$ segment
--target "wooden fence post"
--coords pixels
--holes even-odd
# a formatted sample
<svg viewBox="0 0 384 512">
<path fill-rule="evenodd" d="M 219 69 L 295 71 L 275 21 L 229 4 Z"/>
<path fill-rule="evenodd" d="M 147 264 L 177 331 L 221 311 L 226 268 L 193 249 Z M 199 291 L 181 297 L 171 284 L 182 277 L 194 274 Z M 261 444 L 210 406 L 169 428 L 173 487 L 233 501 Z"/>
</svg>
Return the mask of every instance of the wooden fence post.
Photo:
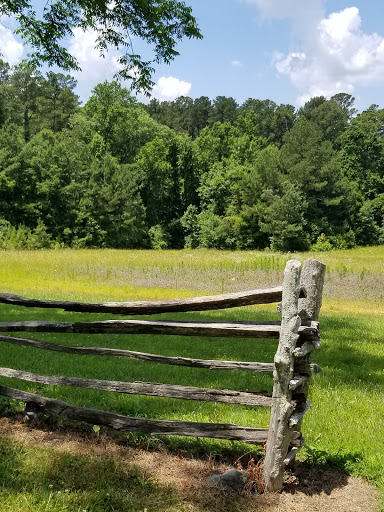
<svg viewBox="0 0 384 512">
<path fill-rule="evenodd" d="M 300 311 L 299 313 L 303 320 L 307 320 L 318 321 L 320 309 L 322 304 L 322 293 L 325 275 L 326 265 L 314 259 L 309 259 L 304 262 L 301 277 L 301 284 L 306 290 L 306 297 L 299 300 L 299 307 Z"/>
<path fill-rule="evenodd" d="M 322 304 L 322 293 L 325 275 L 326 266 L 322 263 L 313 259 L 309 259 L 304 262 L 301 277 L 301 286 L 305 288 L 307 297 L 299 300 L 299 314 L 303 322 L 318 321 L 320 309 Z M 300 412 L 308 409 L 310 404 L 307 400 L 311 374 L 309 375 L 295 389 L 292 395 L 292 399 L 296 402 L 296 410 Z M 321 344 L 319 339 L 317 340 L 303 342 L 303 345 L 295 350 L 296 362 L 297 366 L 310 364 L 312 359 L 312 351 L 319 348 Z M 296 430 L 301 433 L 301 428 L 303 413 L 296 425 Z M 293 456 L 289 462 L 293 462 L 294 458 Z"/>
<path fill-rule="evenodd" d="M 294 369 L 294 350 L 299 337 L 298 331 L 301 324 L 301 319 L 299 315 L 299 304 L 301 265 L 299 261 L 293 260 L 287 262 L 284 274 L 282 297 L 282 317 L 279 344 L 274 360 L 275 365 L 271 417 L 264 464 L 264 478 L 267 491 L 278 491 L 282 488 L 285 464 L 284 463 L 293 434 L 294 427 L 290 426 L 289 419 L 295 409 L 292 403 L 292 392 L 290 388 L 290 382 L 293 377 Z"/>
</svg>

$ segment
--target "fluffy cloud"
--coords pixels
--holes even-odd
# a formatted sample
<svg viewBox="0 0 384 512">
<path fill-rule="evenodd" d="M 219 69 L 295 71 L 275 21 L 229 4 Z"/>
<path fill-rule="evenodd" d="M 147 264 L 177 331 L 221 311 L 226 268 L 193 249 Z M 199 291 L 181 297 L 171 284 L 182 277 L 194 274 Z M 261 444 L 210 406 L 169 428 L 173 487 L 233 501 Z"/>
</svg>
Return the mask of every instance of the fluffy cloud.
<svg viewBox="0 0 384 512">
<path fill-rule="evenodd" d="M 24 48 L 22 44 L 18 42 L 11 31 L 2 25 L 0 25 L 0 46 L 2 58 L 11 65 L 15 65 L 19 63 L 21 59 L 23 52 Z"/>
<path fill-rule="evenodd" d="M 349 7 L 340 12 L 331 14 L 326 18 L 321 19 L 314 28 L 311 39 L 303 42 L 308 49 L 304 52 L 293 52 L 287 55 L 277 54 L 275 58 L 275 65 L 278 72 L 287 75 L 300 92 L 299 103 L 303 103 L 311 97 L 318 95 L 330 96 L 338 92 L 346 92 L 353 93 L 356 85 L 367 85 L 384 81 L 384 38 L 375 33 L 368 35 L 361 30 L 361 19 L 357 7 Z"/>
<path fill-rule="evenodd" d="M 78 88 L 81 98 L 85 100 L 89 97 L 90 92 L 95 85 L 106 80 L 110 81 L 121 68 L 121 66 L 118 61 L 120 54 L 116 49 L 109 48 L 104 57 L 100 57 L 99 51 L 95 47 L 97 35 L 95 31 L 85 31 L 78 28 L 73 30 L 73 35 L 69 47 L 69 51 L 77 60 L 82 71 L 73 73 L 73 75 L 78 81 Z M 173 100 L 180 96 L 187 96 L 191 88 L 191 84 L 173 77 L 161 77 L 153 88 L 152 95 L 160 100 Z"/>
<path fill-rule="evenodd" d="M 192 86 L 192 84 L 178 79 L 170 76 L 166 77 L 162 76 L 157 82 L 153 89 L 152 94 L 154 97 L 160 100 L 171 101 L 175 99 L 180 96 L 188 96 Z"/>
<path fill-rule="evenodd" d="M 243 65 L 241 61 L 236 60 L 232 60 L 234 61 L 231 61 L 231 66 L 234 67 L 242 67 L 242 65 Z"/>
<path fill-rule="evenodd" d="M 384 38 L 376 33 L 367 34 L 362 31 L 359 10 L 355 7 L 349 7 L 339 12 L 332 13 L 326 18 L 324 14 L 324 0 L 244 0 L 257 6 L 265 18 L 286 18 L 291 20 L 297 38 L 301 42 L 297 50 L 288 54 L 276 53 L 273 60 L 274 65 L 279 74 L 288 76 L 299 92 L 298 104 L 301 104 L 315 95 L 321 95 L 330 96 L 338 92 L 344 92 L 353 93 L 356 86 L 361 86 L 384 82 Z"/>
<path fill-rule="evenodd" d="M 99 50 L 95 49 L 96 39 L 97 36 L 95 31 L 89 30 L 85 32 L 79 28 L 73 29 L 73 36 L 70 42 L 68 50 L 75 57 L 82 71 L 70 73 L 78 80 L 78 88 L 81 98 L 85 100 L 89 97 L 89 94 L 94 86 L 101 82 L 113 80 L 114 75 L 122 68 L 118 61 L 120 55 L 117 50 L 112 48 L 107 51 L 104 58 L 100 56 Z"/>
</svg>

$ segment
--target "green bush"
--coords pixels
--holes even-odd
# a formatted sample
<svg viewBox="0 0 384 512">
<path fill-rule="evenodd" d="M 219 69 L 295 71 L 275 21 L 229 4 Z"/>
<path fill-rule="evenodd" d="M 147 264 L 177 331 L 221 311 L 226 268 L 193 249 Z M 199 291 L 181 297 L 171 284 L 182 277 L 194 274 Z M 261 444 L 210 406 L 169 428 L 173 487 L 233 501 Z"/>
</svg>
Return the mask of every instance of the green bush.
<svg viewBox="0 0 384 512">
<path fill-rule="evenodd" d="M 334 247 L 331 242 L 326 236 L 323 232 L 318 237 L 316 243 L 311 246 L 311 250 L 317 252 L 324 252 L 332 250 Z"/>
<path fill-rule="evenodd" d="M 149 231 L 150 245 L 152 249 L 167 249 L 169 242 L 169 236 L 163 226 L 159 225 L 155 225 L 150 228 Z"/>
<path fill-rule="evenodd" d="M 17 226 L 19 227 L 12 226 L 10 222 L 3 219 L 0 222 L 0 249 L 35 249 L 50 248 L 54 246 L 50 235 L 48 234 L 47 229 L 43 222 L 40 219 L 37 227 L 33 230 L 23 225 Z"/>
</svg>

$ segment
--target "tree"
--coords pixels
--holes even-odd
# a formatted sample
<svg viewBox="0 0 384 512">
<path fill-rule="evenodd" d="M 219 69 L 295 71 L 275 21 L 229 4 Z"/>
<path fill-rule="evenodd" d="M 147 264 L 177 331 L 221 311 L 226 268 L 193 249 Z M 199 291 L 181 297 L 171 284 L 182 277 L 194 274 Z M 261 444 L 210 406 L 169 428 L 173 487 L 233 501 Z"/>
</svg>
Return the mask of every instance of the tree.
<svg viewBox="0 0 384 512">
<path fill-rule="evenodd" d="M 136 181 L 128 166 L 121 166 L 115 158 L 106 152 L 106 154 L 93 159 L 89 172 L 88 184 L 84 189 L 78 204 L 75 226 L 75 232 L 77 236 L 77 245 L 125 248 L 142 247 L 146 245 L 145 211 L 139 195 Z"/>
<path fill-rule="evenodd" d="M 137 103 L 134 97 L 130 95 L 129 91 L 115 81 L 110 83 L 106 82 L 99 84 L 93 89 L 92 94 L 85 106 L 84 110 L 87 114 L 95 123 L 98 131 L 106 143 L 113 156 L 117 157 L 121 163 L 131 163 L 139 151 L 141 146 L 152 140 L 161 133 L 169 130 L 161 126 L 157 122 L 150 118 L 149 114 Z"/>
<path fill-rule="evenodd" d="M 331 141 L 334 145 L 338 145 L 341 134 L 346 130 L 349 121 L 354 112 L 352 107 L 354 99 L 353 97 L 341 93 L 334 96 L 328 101 L 323 96 L 311 98 L 299 111 L 299 117 L 315 123 L 323 131 L 323 139 Z"/>
<path fill-rule="evenodd" d="M 245 248 L 263 248 L 268 246 L 273 233 L 269 231 L 269 228 L 262 230 L 261 225 L 266 216 L 265 210 L 270 207 L 270 202 L 271 198 L 277 198 L 283 196 L 283 181 L 284 177 L 282 173 L 280 159 L 280 151 L 275 145 L 269 145 L 258 153 L 253 165 L 250 168 L 248 173 L 244 175 L 239 185 L 241 193 L 241 202 L 242 204 L 240 214 L 246 227 L 242 232 L 242 246 Z"/>
<path fill-rule="evenodd" d="M 342 149 L 343 165 L 347 174 L 352 180 L 357 181 L 366 199 L 373 199 L 380 194 L 384 193 L 384 109 L 379 109 L 377 105 L 373 105 L 353 119 L 342 137 Z"/>
<path fill-rule="evenodd" d="M 42 84 L 41 91 L 41 95 L 38 99 L 37 106 L 40 124 L 42 128 L 48 128 L 55 132 L 60 131 L 67 126 L 70 118 L 77 110 L 79 103 L 78 96 L 74 94 L 73 90 L 76 86 L 77 82 L 70 75 L 64 75 L 60 73 L 48 72 L 45 79 Z"/>
<path fill-rule="evenodd" d="M 146 217 L 148 226 L 151 227 L 156 225 L 167 224 L 172 217 L 172 203 L 180 197 L 174 197 L 173 190 L 173 172 L 171 164 L 167 161 L 169 146 L 161 138 L 155 137 L 152 141 L 147 143 L 140 150 L 132 169 L 136 174 L 138 181 L 142 200 L 146 209 Z"/>
<path fill-rule="evenodd" d="M 315 110 L 321 105 L 327 101 L 325 97 L 323 96 L 315 96 L 317 97 L 313 97 L 308 101 L 298 110 L 298 117 L 302 117 L 309 121 L 312 120 L 313 111 Z"/>
<path fill-rule="evenodd" d="M 331 99 L 340 105 L 345 113 L 349 121 L 357 114 L 357 110 L 354 107 L 355 98 L 351 95 L 346 93 L 337 93 L 331 97 Z"/>
<path fill-rule="evenodd" d="M 195 138 L 200 135 L 201 131 L 208 125 L 210 113 L 212 108 L 211 102 L 209 98 L 205 96 L 200 97 L 195 99 L 192 109 L 192 129 L 191 136 Z"/>
<path fill-rule="evenodd" d="M 22 210 L 24 199 L 18 183 L 18 178 L 20 174 L 20 154 L 23 148 L 24 140 L 22 129 L 8 120 L 4 124 L 0 130 L 0 218 L 5 219 L 11 222 L 20 221 L 20 211 Z"/>
<path fill-rule="evenodd" d="M 181 210 L 183 214 L 189 205 L 198 205 L 199 201 L 198 194 L 199 180 L 198 157 L 197 147 L 187 135 L 179 135 L 174 138 L 170 147 L 168 158 L 173 168 L 173 178 L 177 183 L 178 187 L 175 187 L 175 198 L 174 198 L 176 210 Z"/>
<path fill-rule="evenodd" d="M 6 89 L 9 84 L 9 76 L 10 68 L 9 64 L 5 62 L 0 58 L 0 125 L 1 127 L 7 118 L 7 106 L 6 93 Z"/>
<path fill-rule="evenodd" d="M 248 98 L 242 105 L 239 111 L 243 114 L 252 112 L 257 117 L 258 131 L 258 135 L 267 139 L 269 143 L 274 143 L 280 146 L 281 145 L 284 134 L 292 128 L 295 117 L 295 111 L 294 106 L 282 104 L 278 106 L 272 101 L 268 99 L 262 100 Z"/>
<path fill-rule="evenodd" d="M 92 30 L 97 34 L 96 47 L 103 57 L 110 46 L 123 51 L 119 59 L 121 69 L 118 74 L 122 78 L 131 80 L 134 88 L 148 92 L 154 84 L 151 78 L 154 70 L 151 65 L 163 62 L 168 63 L 178 55 L 176 48 L 177 42 L 184 37 L 193 38 L 202 38 L 191 8 L 184 1 L 174 0 L 115 0 L 111 2 L 107 0 L 57 0 L 53 2 L 46 2 L 41 16 L 37 15 L 30 0 L 0 0 L 0 14 L 16 17 L 19 26 L 17 32 L 31 48 L 31 64 L 36 66 L 44 62 L 51 66 L 56 65 L 68 71 L 80 69 L 77 61 L 63 45 L 63 41 L 73 34 L 74 29 Z M 153 48 L 153 57 L 146 61 L 133 51 L 132 37 L 143 39 Z"/>
<path fill-rule="evenodd" d="M 271 248 L 275 250 L 285 251 L 298 250 L 306 250 L 310 246 L 304 229 L 305 225 L 305 215 L 308 205 L 300 191 L 290 182 L 286 182 L 284 186 L 284 191 L 283 196 L 279 197 L 267 192 L 269 206 L 265 209 L 263 221 L 260 224 L 261 230 L 269 234 L 271 243 Z"/>
<path fill-rule="evenodd" d="M 200 135 L 195 141 L 199 151 L 200 165 L 202 172 L 205 172 L 212 165 L 217 162 L 229 157 L 231 150 L 231 139 L 233 132 L 233 126 L 228 122 L 224 123 L 216 122 L 211 128 L 207 127 L 203 129 Z"/>
<path fill-rule="evenodd" d="M 234 123 L 237 117 L 238 113 L 238 105 L 236 101 L 232 97 L 218 96 L 213 102 L 212 108 L 210 113 L 209 120 L 210 126 L 217 122 L 223 123 L 228 122 L 232 124 Z"/>
<path fill-rule="evenodd" d="M 281 150 L 281 164 L 290 181 L 303 196 L 308 206 L 305 216 L 307 224 L 306 230 L 313 243 L 322 232 L 327 236 L 342 235 L 347 232 L 350 227 L 353 211 L 358 200 L 355 188 L 351 182 L 344 174 L 340 160 L 340 155 L 334 150 L 330 141 L 324 140 L 321 128 L 313 122 L 302 118 L 297 121 L 292 129 L 284 138 L 285 143 Z"/>
<path fill-rule="evenodd" d="M 9 82 L 9 86 L 6 91 L 6 99 L 8 115 L 16 124 L 23 125 L 25 141 L 29 141 L 37 131 L 33 125 L 33 119 L 37 111 L 37 104 L 38 98 L 41 93 L 41 87 L 43 82 L 43 78 L 40 72 L 34 70 L 28 65 L 22 63 L 14 68 L 13 72 L 10 76 Z"/>
</svg>

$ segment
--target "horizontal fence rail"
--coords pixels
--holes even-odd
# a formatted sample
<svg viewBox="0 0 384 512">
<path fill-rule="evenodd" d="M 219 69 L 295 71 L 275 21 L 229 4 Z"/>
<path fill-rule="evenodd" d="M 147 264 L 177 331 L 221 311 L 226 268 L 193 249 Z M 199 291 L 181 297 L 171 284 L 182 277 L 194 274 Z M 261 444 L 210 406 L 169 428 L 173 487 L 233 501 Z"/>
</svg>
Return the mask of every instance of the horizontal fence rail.
<svg viewBox="0 0 384 512">
<path fill-rule="evenodd" d="M 141 432 L 157 435 L 172 435 L 205 437 L 241 441 L 247 443 L 261 445 L 265 443 L 268 433 L 268 428 L 261 428 L 245 427 L 231 424 L 211 423 L 205 423 L 171 420 L 150 420 L 126 416 L 115 413 L 81 407 L 77 407 L 70 404 L 31 393 L 0 385 L 0 395 L 6 396 L 29 403 L 33 403 L 42 407 L 47 411 L 64 416 L 70 419 L 110 427 L 118 431 Z M 295 435 L 294 444 L 299 445 L 299 434 Z"/>
<path fill-rule="evenodd" d="M 23 338 L 0 335 L 0 342 L 10 343 L 16 345 L 33 347 L 40 349 L 80 355 L 100 355 L 124 357 L 162 364 L 181 366 L 204 368 L 218 370 L 237 370 L 257 372 L 273 372 L 274 368 L 274 363 L 215 360 L 196 359 L 177 356 L 168 356 L 118 349 L 114 349 L 102 347 L 79 347 Z M 305 375 L 310 375 L 320 372 L 319 366 L 313 363 L 300 362 L 295 364 L 295 369 L 297 373 L 301 373 Z"/>
<path fill-rule="evenodd" d="M 107 313 L 123 315 L 148 315 L 172 312 L 205 311 L 210 310 L 231 308 L 252 305 L 273 303 L 281 301 L 282 297 L 282 286 L 268 289 L 262 289 L 218 295 L 197 297 L 165 301 L 110 302 L 100 303 L 87 303 L 64 301 L 42 300 L 32 299 L 10 294 L 0 294 L 0 303 L 29 307 L 49 308 L 62 309 L 66 311 L 90 313 Z M 300 292 L 301 298 L 306 296 L 304 288 Z"/>
<path fill-rule="evenodd" d="M 0 331 L 7 332 L 45 332 L 94 334 L 99 333 L 114 334 L 153 334 L 187 336 L 227 337 L 279 339 L 280 326 L 254 322 L 253 323 L 195 322 L 130 320 L 107 320 L 94 322 L 60 322 L 38 321 L 16 322 L 0 322 Z M 319 334 L 317 324 L 309 326 L 300 326 L 298 332 L 302 340 L 317 340 Z"/>
<path fill-rule="evenodd" d="M 100 347 L 79 347 L 23 338 L 0 335 L 0 342 L 8 343 L 21 346 L 27 346 L 45 350 L 81 355 L 94 355 L 124 357 L 163 364 L 182 366 L 203 368 L 219 370 L 241 370 L 257 372 L 273 372 L 274 367 L 274 363 L 231 361 L 198 359 L 176 356 L 167 356 L 120 349 L 115 349 Z M 307 372 L 311 370 L 308 366 Z"/>
<path fill-rule="evenodd" d="M 45 376 L 23 371 L 0 367 L 0 376 L 20 379 L 26 381 L 35 382 L 50 385 L 57 385 L 72 386 L 98 390 L 111 391 L 120 393 L 155 396 L 180 399 L 219 402 L 252 406 L 256 406 L 271 407 L 272 402 L 271 393 L 265 392 L 248 392 L 223 389 L 204 388 L 187 386 L 141 382 L 128 382 L 56 376 Z"/>
</svg>

